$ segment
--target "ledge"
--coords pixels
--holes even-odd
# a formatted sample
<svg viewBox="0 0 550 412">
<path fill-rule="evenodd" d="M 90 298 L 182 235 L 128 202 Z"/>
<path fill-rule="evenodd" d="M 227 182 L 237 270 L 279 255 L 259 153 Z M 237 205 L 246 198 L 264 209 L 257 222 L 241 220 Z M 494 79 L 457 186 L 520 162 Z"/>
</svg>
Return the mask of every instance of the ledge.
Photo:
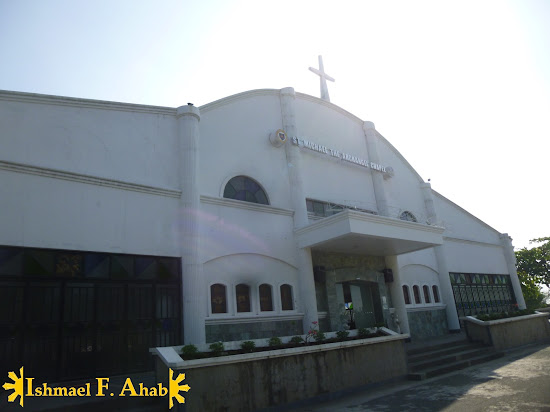
<svg viewBox="0 0 550 412">
<path fill-rule="evenodd" d="M 385 328 L 381 328 L 387 333 L 392 333 L 387 336 L 331 343 L 316 345 L 306 345 L 299 347 L 235 355 L 217 357 L 184 361 L 181 358 L 173 347 L 155 348 L 150 349 L 151 353 L 159 357 L 166 366 L 174 370 L 189 369 L 246 362 L 250 362 L 265 359 L 269 359 L 329 351 L 334 349 L 349 348 L 353 347 L 371 345 L 388 342 L 404 340 L 409 338 L 409 334 L 398 334 Z"/>
<path fill-rule="evenodd" d="M 257 323 L 279 321 L 283 321 L 302 320 L 305 314 L 301 313 L 294 313 L 292 314 L 287 314 L 282 315 L 272 314 L 268 315 L 246 316 L 216 317 L 209 317 L 205 319 L 205 325 L 227 324 L 248 323 Z"/>
<path fill-rule="evenodd" d="M 280 208 L 269 205 L 258 204 L 249 202 L 231 199 L 214 197 L 203 195 L 200 196 L 201 203 L 216 205 L 220 206 L 237 208 L 246 210 L 250 210 L 265 213 L 282 215 L 287 216 L 294 216 L 294 210 Z"/>
<path fill-rule="evenodd" d="M 535 311 L 535 313 L 530 315 L 526 315 L 506 318 L 496 320 L 488 321 L 483 321 L 471 316 L 462 317 L 459 319 L 463 320 L 468 321 L 481 326 L 489 326 L 501 324 L 511 323 L 535 318 L 544 317 L 548 318 L 550 314 L 542 313 Z"/>
</svg>

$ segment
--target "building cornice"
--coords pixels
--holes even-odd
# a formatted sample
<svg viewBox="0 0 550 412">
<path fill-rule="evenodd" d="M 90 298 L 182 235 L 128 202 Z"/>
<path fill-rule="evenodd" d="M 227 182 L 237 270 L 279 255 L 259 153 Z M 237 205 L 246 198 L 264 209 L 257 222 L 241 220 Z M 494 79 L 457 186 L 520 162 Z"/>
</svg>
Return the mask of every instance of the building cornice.
<svg viewBox="0 0 550 412">
<path fill-rule="evenodd" d="M 446 241 L 469 244 L 476 245 L 493 247 L 497 248 L 501 248 L 502 246 L 501 244 L 497 244 L 488 242 L 483 242 L 470 239 L 460 238 L 445 236 L 444 235 L 443 240 Z"/>
<path fill-rule="evenodd" d="M 348 209 L 329 217 L 320 220 L 305 227 L 295 230 L 296 235 L 301 235 L 311 231 L 316 230 L 324 226 L 328 226 L 340 221 L 348 220 L 350 218 L 366 222 L 381 223 L 402 228 L 407 228 L 438 234 L 442 234 L 445 229 L 440 227 L 427 225 L 420 223 L 406 221 L 394 218 L 388 217 L 350 210 Z"/>
<path fill-rule="evenodd" d="M 48 95 L 31 93 L 8 91 L 0 90 L 0 100 L 22 102 L 40 104 L 67 106 L 82 108 L 87 108 L 107 110 L 113 110 L 154 114 L 158 114 L 176 116 L 176 108 L 174 108 L 126 103 L 87 99 Z"/>
<path fill-rule="evenodd" d="M 101 177 L 54 169 L 11 162 L 0 160 L 0 170 L 5 170 L 11 172 L 29 174 L 49 178 L 71 181 L 80 183 L 112 188 L 122 190 L 126 190 L 155 195 L 176 198 L 181 198 L 181 191 L 136 183 L 117 180 Z"/>
<path fill-rule="evenodd" d="M 214 197 L 202 195 L 200 197 L 201 203 L 217 205 L 220 206 L 237 208 L 247 210 L 255 211 L 265 213 L 282 215 L 287 216 L 294 216 L 294 210 L 280 208 L 268 205 L 259 204 L 248 202 L 231 199 Z"/>
</svg>

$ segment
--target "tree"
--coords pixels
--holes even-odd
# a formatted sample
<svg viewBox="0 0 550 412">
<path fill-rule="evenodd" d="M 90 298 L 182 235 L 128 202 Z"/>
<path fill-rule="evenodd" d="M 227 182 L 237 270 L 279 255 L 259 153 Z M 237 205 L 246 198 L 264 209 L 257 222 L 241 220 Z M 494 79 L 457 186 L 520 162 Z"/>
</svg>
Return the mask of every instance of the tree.
<svg viewBox="0 0 550 412">
<path fill-rule="evenodd" d="M 538 246 L 532 247 L 531 249 L 523 248 L 515 252 L 518 277 L 521 283 L 522 291 L 528 308 L 534 308 L 544 306 L 545 295 L 541 292 L 540 285 L 545 285 L 550 288 L 550 237 L 532 239 L 529 243 L 542 243 Z"/>
</svg>

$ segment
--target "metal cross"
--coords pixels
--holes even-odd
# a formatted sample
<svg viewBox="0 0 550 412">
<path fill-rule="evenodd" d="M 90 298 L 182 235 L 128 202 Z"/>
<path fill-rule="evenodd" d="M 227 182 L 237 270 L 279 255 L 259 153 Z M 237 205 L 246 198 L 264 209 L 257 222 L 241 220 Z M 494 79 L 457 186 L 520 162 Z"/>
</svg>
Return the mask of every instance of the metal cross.
<svg viewBox="0 0 550 412">
<path fill-rule="evenodd" d="M 324 71 L 322 56 L 318 56 L 319 62 L 319 69 L 314 68 L 309 66 L 309 70 L 316 74 L 320 77 L 320 81 L 321 99 L 325 100 L 330 102 L 330 99 L 327 86 L 326 80 L 334 82 L 334 78 L 327 75 Z"/>
</svg>

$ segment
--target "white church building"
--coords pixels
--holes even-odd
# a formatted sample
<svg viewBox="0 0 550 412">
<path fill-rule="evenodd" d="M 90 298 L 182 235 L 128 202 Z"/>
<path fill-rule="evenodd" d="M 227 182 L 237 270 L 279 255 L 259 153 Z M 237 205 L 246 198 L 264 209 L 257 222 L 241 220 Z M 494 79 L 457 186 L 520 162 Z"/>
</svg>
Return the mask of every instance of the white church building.
<svg viewBox="0 0 550 412">
<path fill-rule="evenodd" d="M 321 99 L 296 92 L 292 88 L 247 91 L 202 106 L 158 107 L 5 91 L 0 91 L 0 362 L 10 371 L 23 365 L 59 379 L 144 369 L 148 366 L 148 347 L 297 335 L 307 332 L 315 321 L 324 332 L 383 325 L 421 340 L 459 330 L 461 315 L 526 307 L 517 276 L 511 237 L 492 228 L 431 188 L 391 143 L 370 123 L 329 102 L 325 86 Z"/>
</svg>

